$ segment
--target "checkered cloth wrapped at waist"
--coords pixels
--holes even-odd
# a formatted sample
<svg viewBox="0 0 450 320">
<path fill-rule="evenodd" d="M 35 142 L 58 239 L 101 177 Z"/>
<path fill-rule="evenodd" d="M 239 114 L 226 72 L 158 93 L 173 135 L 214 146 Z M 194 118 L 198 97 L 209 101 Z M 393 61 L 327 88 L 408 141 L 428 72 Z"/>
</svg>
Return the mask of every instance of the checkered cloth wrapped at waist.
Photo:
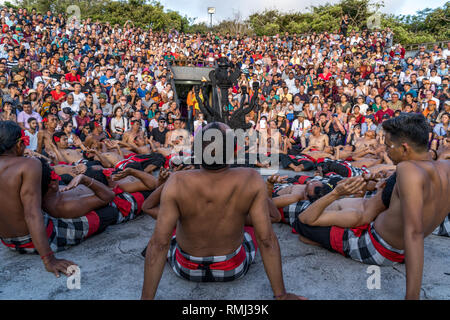
<svg viewBox="0 0 450 320">
<path fill-rule="evenodd" d="M 187 280 L 198 282 L 225 282 L 235 280 L 244 276 L 248 271 L 250 266 L 255 258 L 257 247 L 253 237 L 249 232 L 244 232 L 244 240 L 242 244 L 236 251 L 231 254 L 222 256 L 196 257 L 190 255 L 182 251 L 179 247 L 176 241 L 176 234 L 172 238 L 171 245 L 167 256 L 169 264 L 177 275 Z M 246 230 L 250 229 L 246 227 Z"/>
</svg>

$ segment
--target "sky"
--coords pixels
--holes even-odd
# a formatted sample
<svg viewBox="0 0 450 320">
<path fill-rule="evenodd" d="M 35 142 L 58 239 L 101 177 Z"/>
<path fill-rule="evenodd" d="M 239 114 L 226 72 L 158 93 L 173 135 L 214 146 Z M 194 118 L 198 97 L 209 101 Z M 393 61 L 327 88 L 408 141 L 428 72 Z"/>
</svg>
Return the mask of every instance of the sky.
<svg viewBox="0 0 450 320">
<path fill-rule="evenodd" d="M 212 0 L 159 0 L 160 3 L 164 5 L 165 9 L 169 9 L 177 11 L 183 15 L 190 17 L 197 18 L 196 22 L 205 22 L 209 23 L 210 19 L 207 11 L 207 7 L 216 7 L 216 13 L 213 17 L 213 24 L 225 19 L 233 17 L 235 12 L 240 12 L 244 19 L 249 15 L 255 12 L 260 12 L 266 9 L 277 9 L 283 12 L 292 11 L 303 11 L 311 5 L 316 5 L 328 3 L 336 3 L 340 1 L 336 0 L 248 0 L 234 1 Z M 381 11 L 385 13 L 404 14 L 402 15 L 414 14 L 418 11 L 428 7 L 433 9 L 444 5 L 447 0 L 384 0 L 385 6 Z"/>
</svg>

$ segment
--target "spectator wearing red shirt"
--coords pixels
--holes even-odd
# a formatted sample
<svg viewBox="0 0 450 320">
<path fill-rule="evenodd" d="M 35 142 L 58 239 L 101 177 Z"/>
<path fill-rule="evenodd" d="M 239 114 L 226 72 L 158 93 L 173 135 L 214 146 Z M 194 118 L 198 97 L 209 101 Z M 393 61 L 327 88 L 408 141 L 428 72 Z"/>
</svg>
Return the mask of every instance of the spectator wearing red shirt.
<svg viewBox="0 0 450 320">
<path fill-rule="evenodd" d="M 76 123 L 76 127 L 79 128 L 81 128 L 90 123 L 91 120 L 89 116 L 88 117 L 88 112 L 87 108 L 83 106 L 84 107 L 80 107 L 79 113 L 80 114 L 75 116 Z"/>
<path fill-rule="evenodd" d="M 66 81 L 67 81 L 71 83 L 75 82 L 79 82 L 81 77 L 79 76 L 81 75 L 77 74 L 77 69 L 74 65 L 71 69 L 71 72 L 66 74 L 65 77 Z"/>
<path fill-rule="evenodd" d="M 55 102 L 59 103 L 64 101 L 66 93 L 65 92 L 61 90 L 61 84 L 60 82 L 56 82 L 54 85 L 55 89 L 50 92 Z"/>
<path fill-rule="evenodd" d="M 356 120 L 356 123 L 361 124 L 365 122 L 365 119 L 364 115 L 360 113 L 360 107 L 357 105 L 356 104 L 353 108 L 353 114 Z"/>
<path fill-rule="evenodd" d="M 382 117 L 386 114 L 387 114 L 391 117 L 393 117 L 394 113 L 394 111 L 393 110 L 388 108 L 388 105 L 386 100 L 382 100 L 381 104 L 381 108 L 380 110 L 376 112 L 375 116 L 376 118 L 378 123 L 381 123 L 382 121 Z"/>
<path fill-rule="evenodd" d="M 319 76 L 318 75 L 319 79 L 323 79 L 325 81 L 329 81 L 332 76 L 332 75 L 329 71 L 328 67 L 324 67 L 323 71 Z"/>
</svg>

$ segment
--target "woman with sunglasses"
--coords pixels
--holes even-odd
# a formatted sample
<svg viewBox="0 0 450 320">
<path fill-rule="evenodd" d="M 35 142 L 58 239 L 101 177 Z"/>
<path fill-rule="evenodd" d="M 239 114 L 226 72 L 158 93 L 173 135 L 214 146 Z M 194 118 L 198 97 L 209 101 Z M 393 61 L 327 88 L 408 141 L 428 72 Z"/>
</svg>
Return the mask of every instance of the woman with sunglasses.
<svg viewBox="0 0 450 320">
<path fill-rule="evenodd" d="M 123 110 L 121 107 L 117 107 L 114 111 L 114 117 L 111 119 L 110 128 L 113 139 L 120 140 L 121 140 L 124 133 L 128 130 L 128 126 L 127 124 L 128 122 L 123 115 Z"/>
</svg>

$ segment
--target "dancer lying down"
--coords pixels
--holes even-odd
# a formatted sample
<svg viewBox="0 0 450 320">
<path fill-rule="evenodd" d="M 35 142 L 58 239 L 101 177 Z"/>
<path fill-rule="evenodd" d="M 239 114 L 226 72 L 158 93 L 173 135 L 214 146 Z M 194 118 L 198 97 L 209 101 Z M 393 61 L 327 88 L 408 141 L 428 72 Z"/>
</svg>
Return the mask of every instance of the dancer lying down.
<svg viewBox="0 0 450 320">
<path fill-rule="evenodd" d="M 110 225 L 126 222 L 133 219 L 141 213 L 142 205 L 145 199 L 158 184 L 154 177 L 143 172 L 137 172 L 136 176 L 140 176 L 142 180 L 135 178 L 131 180 L 124 179 L 114 183 L 114 189 L 109 187 L 105 176 L 98 173 L 103 172 L 90 169 L 85 172 L 93 177 L 81 174 L 74 178 L 69 185 L 61 188 L 59 184 L 60 178 L 48 165 L 45 161 L 42 161 L 42 192 L 43 196 L 42 203 L 44 221 L 50 246 L 54 252 L 65 250 L 69 246 L 77 245 L 91 236 L 102 232 Z M 19 238 L 2 239 L 5 245 L 22 253 L 34 253 L 35 249 L 30 236 L 24 236 Z M 129 191 L 125 192 L 121 187 Z"/>
<path fill-rule="evenodd" d="M 428 149 L 428 134 L 430 130 L 428 123 L 422 115 L 406 114 L 384 121 L 382 129 L 386 132 L 385 143 L 389 157 L 397 167 L 396 179 L 389 205 L 381 213 L 376 212 L 375 219 L 368 224 L 370 220 L 361 209 L 349 208 L 333 210 L 326 208 L 342 195 L 336 189 L 312 204 L 298 218 L 294 227 L 303 237 L 321 244 L 363 263 L 383 265 L 391 265 L 395 262 L 406 262 L 406 299 L 419 299 L 424 261 L 424 238 L 430 234 L 441 224 L 450 211 L 450 202 L 448 197 L 450 186 L 450 161 L 446 160 L 432 161 Z M 365 184 L 364 179 L 358 177 L 343 183 L 344 193 L 355 192 Z"/>
</svg>

